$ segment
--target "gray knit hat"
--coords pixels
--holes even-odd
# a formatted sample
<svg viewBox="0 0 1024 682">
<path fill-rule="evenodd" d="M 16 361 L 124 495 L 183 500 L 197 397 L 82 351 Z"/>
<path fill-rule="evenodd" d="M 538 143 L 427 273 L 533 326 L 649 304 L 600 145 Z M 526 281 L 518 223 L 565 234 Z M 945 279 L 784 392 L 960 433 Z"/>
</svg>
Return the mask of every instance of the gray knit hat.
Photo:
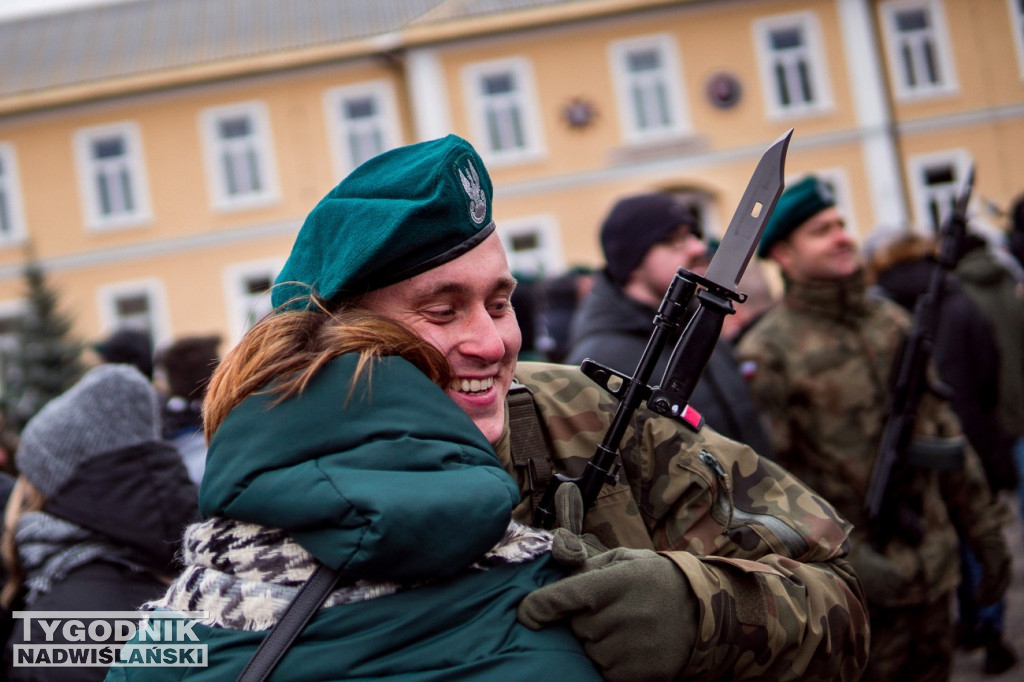
<svg viewBox="0 0 1024 682">
<path fill-rule="evenodd" d="M 135 445 L 159 440 L 158 400 L 155 390 L 138 369 L 131 365 L 106 363 L 92 368 L 71 388 L 45 405 L 25 426 L 16 455 L 16 464 L 19 472 L 47 497 L 54 495 L 72 478 L 79 467 L 99 455 Z"/>
</svg>

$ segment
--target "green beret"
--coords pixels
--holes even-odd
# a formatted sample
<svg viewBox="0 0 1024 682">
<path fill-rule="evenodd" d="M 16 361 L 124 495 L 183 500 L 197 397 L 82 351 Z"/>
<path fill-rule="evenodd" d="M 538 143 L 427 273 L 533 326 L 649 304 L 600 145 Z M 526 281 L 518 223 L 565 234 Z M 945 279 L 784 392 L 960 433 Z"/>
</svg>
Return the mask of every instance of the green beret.
<svg viewBox="0 0 1024 682">
<path fill-rule="evenodd" d="M 491 181 L 480 157 L 467 141 L 451 134 L 444 138 L 392 149 L 360 165 L 318 203 L 305 220 L 272 292 L 272 305 L 304 305 L 312 292 L 329 301 L 345 296 L 373 290 L 407 279 L 452 260 L 481 243 L 494 229 L 491 210 L 493 191 Z"/>
<path fill-rule="evenodd" d="M 757 252 L 759 257 L 766 258 L 772 247 L 777 243 L 786 239 L 794 230 L 820 211 L 835 205 L 835 200 L 831 188 L 815 176 L 809 175 L 786 189 L 780 197 L 762 235 Z"/>
</svg>

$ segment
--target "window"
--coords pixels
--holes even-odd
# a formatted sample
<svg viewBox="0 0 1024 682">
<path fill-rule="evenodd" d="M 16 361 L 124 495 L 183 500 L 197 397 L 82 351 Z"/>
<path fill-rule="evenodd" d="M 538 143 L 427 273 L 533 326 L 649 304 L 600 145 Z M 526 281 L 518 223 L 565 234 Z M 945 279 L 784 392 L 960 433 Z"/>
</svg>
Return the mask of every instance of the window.
<svg viewBox="0 0 1024 682">
<path fill-rule="evenodd" d="M 825 53 L 822 48 L 820 28 L 816 16 L 811 12 L 762 19 L 754 23 L 755 43 L 758 48 L 762 84 L 767 97 L 769 112 L 775 116 L 820 112 L 831 107 L 831 95 L 825 68 Z"/>
<path fill-rule="evenodd" d="M 475 64 L 464 68 L 463 77 L 471 123 L 482 154 L 489 162 L 516 161 L 537 157 L 543 153 L 540 124 L 537 113 L 536 98 L 532 70 L 528 61 L 522 57 Z"/>
<path fill-rule="evenodd" d="M 643 142 L 678 136 L 689 132 L 690 124 L 683 97 L 683 82 L 674 40 L 666 34 L 615 42 L 610 45 L 611 64 L 623 138 L 628 142 Z"/>
<path fill-rule="evenodd" d="M 858 234 L 856 227 L 856 218 L 853 205 L 852 196 L 846 171 L 838 167 L 818 169 L 815 173 L 821 183 L 831 192 L 837 207 L 842 214 L 845 222 L 845 231 L 854 236 Z M 787 182 L 787 186 L 792 183 Z"/>
<path fill-rule="evenodd" d="M 224 273 L 224 282 L 230 329 L 233 339 L 239 340 L 253 325 L 272 311 L 271 290 L 278 274 L 283 267 L 283 262 L 278 260 L 270 260 L 229 266 Z"/>
<path fill-rule="evenodd" d="M 151 219 L 148 190 L 139 129 L 133 122 L 79 130 L 74 135 L 75 154 L 87 226 L 94 229 L 101 229 L 139 225 Z"/>
<path fill-rule="evenodd" d="M 920 156 L 910 159 L 908 165 L 920 222 L 932 230 L 938 231 L 942 223 L 950 214 L 961 191 L 971 163 L 971 158 L 966 151 L 953 152 Z"/>
<path fill-rule="evenodd" d="M 207 169 L 216 208 L 229 210 L 250 208 L 275 202 L 278 198 L 276 170 L 267 111 L 261 103 L 251 102 L 205 110 L 201 115 L 201 126 L 206 158 Z"/>
<path fill-rule="evenodd" d="M 14 147 L 9 144 L 0 143 L 0 245 L 5 245 L 23 240 L 26 235 L 26 230 L 17 165 Z"/>
<path fill-rule="evenodd" d="M 1024 0 L 1007 0 L 1009 8 L 1010 22 L 1011 31 L 1013 35 L 1015 45 L 1019 68 L 1022 79 L 1024 79 Z"/>
<path fill-rule="evenodd" d="M 692 213 L 703 233 L 705 241 L 712 238 L 720 239 L 728 224 L 721 224 L 719 213 L 714 203 L 713 197 L 704 190 L 686 186 L 678 186 L 676 187 L 664 187 L 663 191 L 672 194 L 677 202 L 685 207 Z M 731 218 L 731 214 L 727 217 Z"/>
<path fill-rule="evenodd" d="M 384 80 L 360 85 L 333 88 L 327 92 L 324 97 L 328 129 L 331 137 L 335 171 L 340 179 L 363 162 L 385 151 L 401 144 L 395 96 L 391 85 Z"/>
<path fill-rule="evenodd" d="M 499 235 L 507 254 L 510 270 L 518 277 L 540 278 L 562 271 L 564 267 L 561 242 L 555 220 L 548 215 L 510 221 L 503 221 L 499 229 Z"/>
<path fill-rule="evenodd" d="M 166 320 L 166 300 L 161 283 L 157 280 L 145 280 L 109 285 L 100 288 L 98 292 L 101 324 L 106 330 L 113 330 L 129 328 L 148 332 L 155 346 L 159 344 L 169 336 Z"/>
<path fill-rule="evenodd" d="M 904 98 L 949 93 L 957 88 L 951 55 L 951 49 L 941 4 L 933 0 L 899 0 L 882 5 L 882 12 L 892 78 L 898 96 Z"/>
</svg>

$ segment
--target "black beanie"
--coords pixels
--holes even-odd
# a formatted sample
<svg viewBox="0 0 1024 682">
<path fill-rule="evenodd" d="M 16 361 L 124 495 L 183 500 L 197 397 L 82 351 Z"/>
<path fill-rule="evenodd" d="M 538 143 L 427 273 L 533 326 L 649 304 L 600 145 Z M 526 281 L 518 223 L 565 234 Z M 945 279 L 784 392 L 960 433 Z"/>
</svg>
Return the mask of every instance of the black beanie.
<svg viewBox="0 0 1024 682">
<path fill-rule="evenodd" d="M 609 277 L 620 286 L 624 285 L 633 271 L 638 267 L 652 246 L 669 237 L 681 226 L 687 226 L 699 239 L 703 236 L 695 215 L 671 193 L 658 192 L 629 197 L 619 200 L 612 209 L 602 224 L 600 238 Z"/>
</svg>

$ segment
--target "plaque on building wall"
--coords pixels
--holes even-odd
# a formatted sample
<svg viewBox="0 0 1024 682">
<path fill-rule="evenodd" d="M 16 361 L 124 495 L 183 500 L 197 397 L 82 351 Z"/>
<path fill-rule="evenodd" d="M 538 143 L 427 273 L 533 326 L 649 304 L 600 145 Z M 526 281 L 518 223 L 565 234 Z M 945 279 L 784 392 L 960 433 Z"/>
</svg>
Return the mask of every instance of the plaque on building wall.
<svg viewBox="0 0 1024 682">
<path fill-rule="evenodd" d="M 718 108 L 730 108 L 740 101 L 741 93 L 741 86 L 739 81 L 733 74 L 725 72 L 717 72 L 708 79 L 706 86 L 706 94 L 712 105 Z"/>
</svg>

